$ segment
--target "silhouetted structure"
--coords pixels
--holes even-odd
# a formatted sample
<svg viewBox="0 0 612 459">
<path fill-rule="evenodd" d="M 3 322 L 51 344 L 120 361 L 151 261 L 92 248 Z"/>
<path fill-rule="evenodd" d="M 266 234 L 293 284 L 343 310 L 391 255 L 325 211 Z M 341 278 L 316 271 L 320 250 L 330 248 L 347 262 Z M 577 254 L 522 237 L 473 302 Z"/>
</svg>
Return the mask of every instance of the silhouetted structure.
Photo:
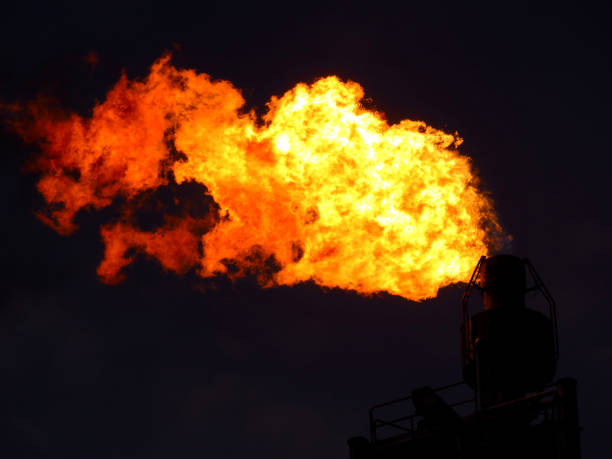
<svg viewBox="0 0 612 459">
<path fill-rule="evenodd" d="M 576 390 L 576 380 L 567 378 L 553 382 L 558 352 L 555 302 L 530 262 L 511 255 L 498 255 L 480 259 L 463 296 L 462 354 L 463 381 L 436 389 L 425 387 L 414 390 L 410 396 L 376 405 L 370 409 L 370 438 L 355 437 L 348 440 L 350 459 L 440 458 L 525 459 L 532 458 L 579 459 L 580 451 Z M 531 291 L 540 292 L 547 304 L 545 313 L 526 306 L 525 297 Z M 458 390 L 468 388 L 472 398 L 449 404 L 440 395 Z M 481 290 L 484 308 L 479 312 L 471 314 L 469 301 L 473 289 Z M 412 414 L 401 413 L 402 403 L 412 402 Z M 396 412 L 388 419 L 382 419 L 381 412 Z M 527 286 L 526 271 L 530 274 L 532 285 Z"/>
</svg>

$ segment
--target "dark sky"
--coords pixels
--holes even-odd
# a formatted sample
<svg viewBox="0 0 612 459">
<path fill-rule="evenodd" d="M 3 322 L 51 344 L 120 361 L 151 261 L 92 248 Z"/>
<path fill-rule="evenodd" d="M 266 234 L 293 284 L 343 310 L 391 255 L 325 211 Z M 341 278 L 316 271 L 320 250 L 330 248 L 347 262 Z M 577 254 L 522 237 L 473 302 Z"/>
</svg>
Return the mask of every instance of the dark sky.
<svg viewBox="0 0 612 459">
<path fill-rule="evenodd" d="M 96 4 L 48 2 L 4 5 L 0 21 L 0 102 L 30 99 L 40 93 L 55 96 L 65 107 L 86 114 L 125 71 L 130 78 L 145 76 L 151 63 L 166 50 L 174 50 L 173 62 L 235 83 L 252 107 L 261 109 L 272 94 L 279 95 L 299 82 L 330 74 L 357 81 L 391 122 L 410 117 L 463 136 L 462 152 L 470 156 L 495 204 L 504 228 L 514 239 L 511 252 L 531 259 L 558 302 L 561 352 L 557 375 L 577 377 L 585 459 L 612 458 L 608 429 L 612 398 L 611 269 L 610 162 L 611 90 L 609 13 L 600 5 L 534 7 L 510 1 L 507 7 L 391 6 L 384 2 L 332 4 L 258 2 L 190 5 L 175 0 L 159 5 L 104 1 Z M 127 280 L 119 286 L 100 285 L 94 272 L 104 250 L 97 227 L 102 216 L 85 212 L 78 216 L 79 230 L 73 237 L 61 237 L 33 217 L 43 203 L 34 188 L 36 178 L 19 172 L 36 150 L 4 130 L 1 143 L 2 267 L 0 326 L 0 448 L 4 457 L 53 458 L 347 458 L 346 438 L 367 432 L 367 409 L 371 404 L 404 395 L 424 383 L 436 386 L 460 380 L 459 339 L 461 286 L 443 289 L 437 299 L 414 303 L 388 295 L 367 299 L 349 292 L 323 291 L 314 285 L 262 290 L 249 280 L 233 284 L 221 280 L 203 293 L 196 275 L 177 277 L 164 272 L 154 261 L 140 259 L 127 270 Z M 100 57 L 94 68 L 82 60 L 92 50 Z"/>
</svg>

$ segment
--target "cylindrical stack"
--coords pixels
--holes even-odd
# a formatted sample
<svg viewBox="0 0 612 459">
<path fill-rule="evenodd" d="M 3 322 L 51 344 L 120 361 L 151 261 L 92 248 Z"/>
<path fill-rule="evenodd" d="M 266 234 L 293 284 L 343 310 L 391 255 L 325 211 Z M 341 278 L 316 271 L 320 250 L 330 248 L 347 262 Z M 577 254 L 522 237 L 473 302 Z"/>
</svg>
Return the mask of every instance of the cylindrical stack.
<svg viewBox="0 0 612 459">
<path fill-rule="evenodd" d="M 553 380 L 556 365 L 552 322 L 550 318 L 539 312 L 525 307 L 526 280 L 524 260 L 510 255 L 498 255 L 486 259 L 481 270 L 480 284 L 483 295 L 484 310 L 470 317 L 470 339 L 472 350 L 465 362 L 464 375 L 466 382 L 472 385 L 477 392 L 482 407 L 487 407 L 519 397 L 528 392 L 538 390 Z"/>
<path fill-rule="evenodd" d="M 486 259 L 483 267 L 482 286 L 484 310 L 503 309 L 513 309 L 525 307 L 526 275 L 524 262 L 520 258 L 509 255 L 499 255 Z"/>
</svg>

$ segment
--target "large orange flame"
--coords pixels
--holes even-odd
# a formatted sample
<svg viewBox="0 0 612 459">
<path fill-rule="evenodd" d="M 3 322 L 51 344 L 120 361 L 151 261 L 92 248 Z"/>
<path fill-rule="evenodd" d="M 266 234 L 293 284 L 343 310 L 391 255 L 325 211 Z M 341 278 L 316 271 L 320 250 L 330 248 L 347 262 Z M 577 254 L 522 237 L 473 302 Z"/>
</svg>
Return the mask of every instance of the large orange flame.
<svg viewBox="0 0 612 459">
<path fill-rule="evenodd" d="M 174 68 L 166 56 L 155 63 L 145 80 L 130 81 L 124 75 L 101 104 L 96 105 L 90 118 L 57 115 L 40 104 L 32 104 L 33 122 L 19 127 L 23 137 L 40 140 L 43 152 L 35 164 L 42 175 L 37 187 L 50 207 L 39 217 L 63 235 L 75 231 L 74 214 L 84 208 L 102 209 L 119 196 L 124 199 L 122 218 L 101 228 L 106 250 L 98 272 L 104 282 L 116 283 L 136 250 L 155 258 L 167 269 L 180 273 L 195 267 L 201 276 L 255 274 L 263 286 L 290 285 L 311 279 L 323 286 L 353 289 L 363 294 L 385 291 L 415 300 L 435 296 L 439 287 L 466 280 L 479 257 L 487 252 L 493 235 L 499 230 L 490 200 L 479 190 L 468 158 L 455 151 L 462 139 L 409 119 L 390 126 L 381 114 L 362 107 L 363 90 L 356 82 L 344 82 L 334 76 L 323 78 L 310 85 L 300 84 L 279 98 L 272 97 L 262 121 L 252 112 L 244 112 L 242 94 L 227 81 L 212 81 L 208 75 Z M 132 219 L 145 194 L 161 187 L 196 182 L 205 186 L 215 202 L 205 213 L 164 214 L 162 223 L 151 229 L 140 228 Z"/>
</svg>

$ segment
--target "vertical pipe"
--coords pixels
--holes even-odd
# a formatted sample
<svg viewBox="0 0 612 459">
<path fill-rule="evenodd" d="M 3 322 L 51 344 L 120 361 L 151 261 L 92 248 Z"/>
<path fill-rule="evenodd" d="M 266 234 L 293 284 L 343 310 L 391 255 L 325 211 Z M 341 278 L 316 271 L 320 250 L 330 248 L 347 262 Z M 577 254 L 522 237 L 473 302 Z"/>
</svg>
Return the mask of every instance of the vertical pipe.
<svg viewBox="0 0 612 459">
<path fill-rule="evenodd" d="M 359 436 L 361 437 L 354 437 L 350 438 L 347 442 L 349 449 L 349 459 L 368 459 L 370 456 L 370 444 L 366 438 Z"/>
<path fill-rule="evenodd" d="M 369 413 L 370 433 L 370 440 L 372 445 L 376 444 L 376 428 L 374 416 L 373 412 L 373 408 L 371 408 Z"/>
<path fill-rule="evenodd" d="M 577 398 L 576 389 L 576 380 L 572 378 L 562 378 L 557 383 L 557 417 L 556 422 L 557 426 L 556 433 L 557 457 L 560 459 L 580 459 L 580 428 L 578 418 Z"/>
</svg>

